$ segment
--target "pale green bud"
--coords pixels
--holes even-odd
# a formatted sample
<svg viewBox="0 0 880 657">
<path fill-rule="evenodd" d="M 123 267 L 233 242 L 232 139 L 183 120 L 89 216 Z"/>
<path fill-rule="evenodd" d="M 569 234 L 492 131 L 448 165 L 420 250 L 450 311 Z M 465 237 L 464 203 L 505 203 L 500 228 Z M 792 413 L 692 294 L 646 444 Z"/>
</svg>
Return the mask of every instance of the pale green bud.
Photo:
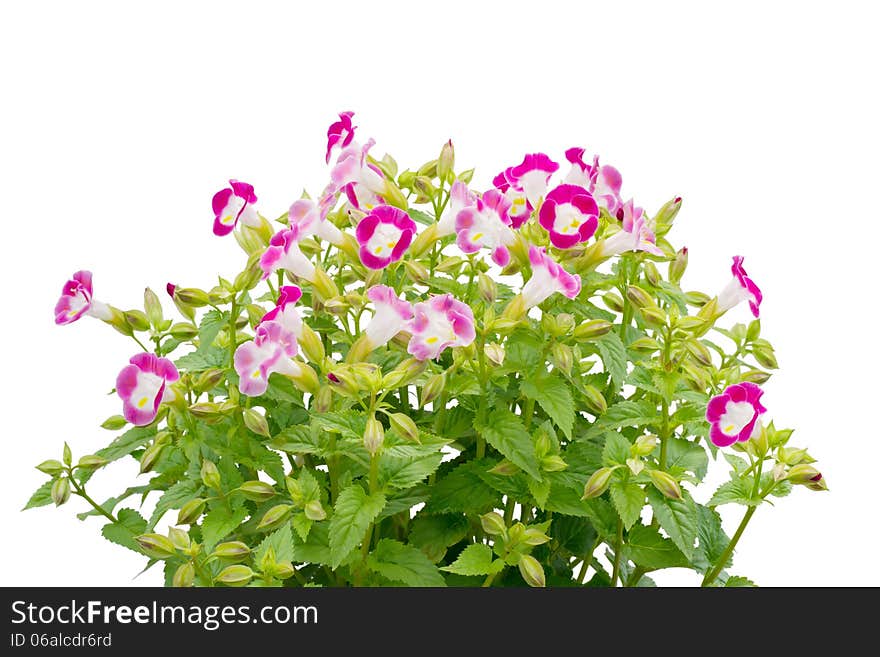
<svg viewBox="0 0 880 657">
<path fill-rule="evenodd" d="M 194 565 L 190 562 L 186 562 L 178 567 L 173 576 L 172 581 L 172 586 L 180 588 L 188 588 L 193 585 L 195 578 L 195 570 Z"/>
<path fill-rule="evenodd" d="M 160 534 L 152 533 L 137 536 L 135 540 L 143 552 L 148 556 L 155 559 L 166 559 L 176 555 L 176 548 L 169 538 Z"/>
<path fill-rule="evenodd" d="M 240 564 L 236 564 L 223 569 L 215 579 L 215 581 L 230 586 L 238 587 L 247 585 L 250 582 L 254 575 L 253 571 L 247 566 Z"/>
<path fill-rule="evenodd" d="M 367 420 L 364 435 L 364 446 L 371 455 L 375 455 L 381 448 L 384 441 L 384 429 L 381 423 L 372 414 Z"/>
<path fill-rule="evenodd" d="M 594 472 L 585 484 L 584 493 L 581 499 L 590 499 L 601 496 L 606 491 L 610 484 L 611 475 L 613 474 L 613 469 L 608 467 L 603 467 Z"/>
<path fill-rule="evenodd" d="M 218 491 L 221 489 L 221 477 L 216 465 L 212 462 L 208 460 L 203 460 L 200 472 L 201 479 L 208 488 Z"/>
<path fill-rule="evenodd" d="M 247 499 L 258 502 L 263 502 L 269 500 L 277 494 L 274 487 L 267 483 L 259 480 L 252 480 L 243 483 L 237 490 L 243 494 Z"/>
<path fill-rule="evenodd" d="M 536 587 L 540 588 L 545 587 L 545 577 L 543 569 L 541 565 L 535 558 L 527 554 L 523 554 L 520 558 L 518 565 L 519 570 L 523 578 L 530 587 Z"/>
<path fill-rule="evenodd" d="M 271 437 L 268 423 L 264 415 L 254 408 L 246 408 L 243 412 L 243 420 L 246 427 L 255 434 L 265 437 Z"/>
<path fill-rule="evenodd" d="M 51 498 L 56 507 L 64 504 L 69 500 L 71 492 L 69 480 L 65 477 L 55 479 L 51 487 L 50 492 Z"/>
<path fill-rule="evenodd" d="M 682 498 L 682 492 L 677 481 L 664 471 L 656 470 L 650 470 L 648 474 L 654 487 L 665 496 L 674 500 L 678 500 Z"/>
<path fill-rule="evenodd" d="M 289 517 L 293 507 L 289 504 L 279 504 L 268 510 L 264 515 L 257 526 L 257 531 L 269 531 L 275 529 L 284 523 Z"/>
<path fill-rule="evenodd" d="M 480 516 L 481 525 L 485 533 L 490 536 L 502 536 L 506 535 L 507 530 L 502 516 L 495 512 L 490 512 Z"/>
</svg>

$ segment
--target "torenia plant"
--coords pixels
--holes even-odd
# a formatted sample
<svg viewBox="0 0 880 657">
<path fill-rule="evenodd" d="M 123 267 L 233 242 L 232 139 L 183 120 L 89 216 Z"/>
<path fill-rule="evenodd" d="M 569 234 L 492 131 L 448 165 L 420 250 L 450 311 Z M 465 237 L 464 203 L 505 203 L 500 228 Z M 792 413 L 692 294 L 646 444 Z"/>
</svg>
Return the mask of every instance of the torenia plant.
<svg viewBox="0 0 880 657">
<path fill-rule="evenodd" d="M 120 310 L 94 297 L 91 273 L 80 270 L 65 284 L 54 314 L 59 325 L 95 316 L 137 343 L 137 353 L 122 353 L 115 388 L 122 410 L 101 425 L 119 434 L 102 451 L 75 459 L 66 443 L 60 458 L 37 466 L 50 479 L 31 497 L 26 509 L 80 497 L 89 507 L 80 518 L 99 517 L 103 538 L 148 557 L 147 568 L 161 563 L 169 586 L 230 586 L 646 586 L 653 571 L 683 567 L 701 574 L 703 586 L 752 585 L 732 568 L 733 551 L 753 515 L 798 486 L 821 492 L 827 484 L 806 450 L 788 444 L 793 432 L 768 421 L 761 388 L 777 365 L 771 344 L 760 336 L 761 291 L 734 256 L 730 283 L 715 296 L 681 288 L 689 254 L 666 239 L 682 201 L 674 197 L 652 216 L 621 195 L 621 173 L 576 147 L 566 151 L 567 172 L 547 154 L 533 153 L 496 176 L 487 192 L 470 189 L 473 170 L 457 171 L 452 142 L 418 169 L 399 171 L 395 159 L 370 155 L 375 142 L 356 140 L 352 113 L 346 111 L 328 128 L 328 183 L 318 196 L 298 198 L 273 224 L 260 213 L 254 186 L 234 179 L 213 197 L 214 234 L 234 236 L 248 257 L 241 272 L 208 289 L 167 285 L 178 319 L 169 319 L 158 295 L 146 290 L 143 310 Z M 100 504 L 86 491 L 94 474 L 127 457 L 140 461 L 138 480 Z M 700 489 L 710 461 L 720 454 L 731 468 L 729 479 L 713 492 Z M 739 504 L 745 511 L 733 537 L 724 532 L 716 507 Z M 725 312 L 747 302 L 756 320 L 725 327 Z"/>
</svg>

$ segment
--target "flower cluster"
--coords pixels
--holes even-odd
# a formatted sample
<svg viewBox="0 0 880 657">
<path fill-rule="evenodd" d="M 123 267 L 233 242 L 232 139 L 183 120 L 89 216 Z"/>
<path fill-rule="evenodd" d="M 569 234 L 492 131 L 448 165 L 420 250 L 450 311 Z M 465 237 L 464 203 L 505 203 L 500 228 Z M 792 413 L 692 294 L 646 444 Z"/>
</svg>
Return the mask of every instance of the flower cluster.
<svg viewBox="0 0 880 657">
<path fill-rule="evenodd" d="M 402 170 L 390 155 L 376 156 L 374 139 L 363 140 L 348 110 L 327 128 L 324 181 L 318 195 L 298 197 L 275 223 L 262 216 L 253 185 L 233 179 L 212 197 L 213 234 L 233 237 L 248 256 L 242 271 L 209 289 L 166 284 L 181 321 L 167 319 L 158 296 L 146 289 L 143 309 L 121 310 L 94 298 L 91 272 L 78 271 L 65 283 L 55 309 L 55 323 L 68 325 L 87 315 L 100 319 L 139 345 L 115 380 L 122 413 L 105 421 L 107 430 L 134 426 L 110 447 L 73 463 L 70 450 L 38 467 L 52 478 L 27 505 L 62 504 L 74 493 L 116 526 L 104 536 L 166 563 L 166 582 L 175 585 L 493 585 L 649 585 L 655 569 L 689 567 L 711 586 L 744 582 L 728 571 L 736 543 L 757 507 L 797 485 L 825 491 L 827 483 L 806 451 L 787 445 L 792 432 L 767 421 L 762 387 L 778 364 L 758 320 L 763 294 L 735 255 L 730 282 L 715 296 L 681 289 L 689 254 L 667 240 L 682 200 L 677 196 L 652 214 L 625 195 L 620 171 L 575 146 L 561 154 L 529 152 L 481 186 L 471 170 L 457 171 L 452 141 L 424 165 Z M 86 474 L 131 454 L 151 480 L 99 505 L 85 493 Z M 691 496 L 719 447 L 734 470 L 705 506 Z M 164 491 L 150 521 L 122 503 L 133 491 Z M 726 537 L 716 507 L 739 503 L 748 509 L 734 537 Z M 756 319 L 724 329 L 717 323 L 744 302 Z M 162 515 L 176 509 L 178 519 L 165 536 L 153 530 Z M 593 556 L 603 543 L 608 568 Z"/>
</svg>

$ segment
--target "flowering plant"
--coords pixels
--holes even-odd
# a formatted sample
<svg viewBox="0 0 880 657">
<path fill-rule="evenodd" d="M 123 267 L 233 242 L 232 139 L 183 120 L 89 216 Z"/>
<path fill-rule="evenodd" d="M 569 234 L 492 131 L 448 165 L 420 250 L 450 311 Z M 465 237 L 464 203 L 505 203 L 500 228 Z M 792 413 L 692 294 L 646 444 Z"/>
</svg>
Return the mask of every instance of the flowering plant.
<svg viewBox="0 0 880 657">
<path fill-rule="evenodd" d="M 79 517 L 100 517 L 103 537 L 162 565 L 167 585 L 646 586 L 652 572 L 668 568 L 692 568 L 707 586 L 752 584 L 731 571 L 733 550 L 754 512 L 799 486 L 824 491 L 827 484 L 806 451 L 789 445 L 792 432 L 766 421 L 761 386 L 777 366 L 771 344 L 760 336 L 761 292 L 735 256 L 730 283 L 715 296 L 681 289 L 689 254 L 666 239 L 682 202 L 675 197 L 652 216 L 621 195 L 621 173 L 574 147 L 565 153 L 568 171 L 546 154 L 534 152 L 496 176 L 486 192 L 470 188 L 474 170 L 456 171 L 452 142 L 419 169 L 399 171 L 395 159 L 370 155 L 374 141 L 358 142 L 352 112 L 344 112 L 327 132 L 328 184 L 316 198 L 302 197 L 273 223 L 262 216 L 254 186 L 235 180 L 213 197 L 214 234 L 234 237 L 248 256 L 243 271 L 209 289 L 168 284 L 166 291 L 181 317 L 171 320 L 155 292 L 146 289 L 143 308 L 124 311 L 95 299 L 91 272 L 79 271 L 64 286 L 54 314 L 59 325 L 95 316 L 138 344 L 115 381 L 122 411 L 101 425 L 111 431 L 127 429 L 97 453 L 74 459 L 66 442 L 61 457 L 37 466 L 51 478 L 32 495 L 26 509 L 80 497 L 91 507 Z M 86 490 L 97 471 L 129 456 L 140 461 L 139 480 L 98 504 Z M 713 492 L 701 490 L 711 460 L 721 455 L 730 467 L 729 479 Z M 717 507 L 740 504 L 746 510 L 732 538 L 725 533 Z M 726 328 L 719 324 L 728 310 L 747 301 L 755 321 Z"/>
</svg>

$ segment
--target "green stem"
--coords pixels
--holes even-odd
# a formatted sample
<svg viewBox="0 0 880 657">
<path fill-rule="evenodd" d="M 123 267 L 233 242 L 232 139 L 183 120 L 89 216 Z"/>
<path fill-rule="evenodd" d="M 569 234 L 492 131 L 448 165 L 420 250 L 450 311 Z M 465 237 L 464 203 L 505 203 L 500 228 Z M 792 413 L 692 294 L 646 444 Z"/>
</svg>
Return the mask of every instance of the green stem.
<svg viewBox="0 0 880 657">
<path fill-rule="evenodd" d="M 378 469 L 379 461 L 378 454 L 373 454 L 371 457 L 369 475 L 369 487 L 371 496 L 378 491 Z M 364 537 L 361 550 L 362 562 L 362 568 L 365 569 L 368 556 L 373 536 L 374 528 L 374 523 L 371 523 L 368 527 Z"/>
<path fill-rule="evenodd" d="M 133 334 L 131 334 L 131 338 L 137 343 L 144 352 L 149 352 L 150 350 Z"/>
<path fill-rule="evenodd" d="M 336 448 L 336 433 L 329 433 L 327 467 L 328 465 L 328 474 L 330 481 L 330 501 L 332 505 L 338 499 L 338 478 Z"/>
<path fill-rule="evenodd" d="M 68 478 L 76 493 L 79 496 L 91 505 L 93 509 L 115 524 L 119 522 L 114 516 L 99 505 L 87 494 L 84 488 L 76 480 L 73 475 L 72 471 L 69 471 L 69 476 Z"/>
<path fill-rule="evenodd" d="M 512 522 L 513 516 L 515 509 L 516 500 L 512 496 L 508 496 L 504 511 L 504 522 L 505 526 L 509 526 Z"/>
<path fill-rule="evenodd" d="M 623 536 L 623 523 L 621 519 L 618 519 L 617 529 L 617 533 L 614 550 L 615 550 L 611 583 L 611 587 L 616 587 L 619 578 L 622 552 Z"/>
<path fill-rule="evenodd" d="M 534 415 L 535 399 L 527 398 L 524 405 L 523 412 L 523 418 L 526 429 L 529 429 Z"/>
<path fill-rule="evenodd" d="M 667 455 L 669 432 L 669 406 L 664 396 L 661 400 L 661 421 L 660 444 L 659 469 L 665 471 L 667 464 Z"/>
<path fill-rule="evenodd" d="M 484 587 L 490 587 L 497 576 L 503 572 L 504 568 L 494 573 L 489 574 L 486 578 L 481 586 Z"/>
</svg>

